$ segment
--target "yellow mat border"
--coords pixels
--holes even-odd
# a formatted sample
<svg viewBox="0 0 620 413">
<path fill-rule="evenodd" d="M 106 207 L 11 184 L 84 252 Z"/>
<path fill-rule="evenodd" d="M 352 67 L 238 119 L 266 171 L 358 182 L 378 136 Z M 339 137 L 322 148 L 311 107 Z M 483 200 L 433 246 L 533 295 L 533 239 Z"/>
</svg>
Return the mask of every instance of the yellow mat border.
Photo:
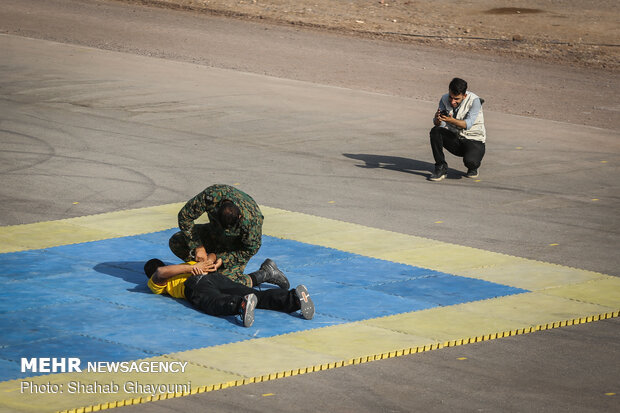
<svg viewBox="0 0 620 413">
<path fill-rule="evenodd" d="M 261 206 L 265 219 L 263 234 L 336 249 L 366 256 L 372 251 L 372 257 L 466 277 L 479 279 L 531 291 L 536 291 L 610 277 L 605 274 L 468 247 L 327 218 L 265 206 Z M 175 203 L 156 206 L 29 224 L 0 227 L 0 253 L 14 252 L 138 235 L 167 230 L 177 226 L 177 213 L 184 203 Z M 510 272 L 510 268 L 519 268 L 519 273 Z"/>
<path fill-rule="evenodd" d="M 278 379 L 343 367 L 356 365 L 446 348 L 517 336 L 557 328 L 594 322 L 619 317 L 620 311 L 615 311 L 601 314 L 544 324 L 534 327 L 518 329 L 445 342 L 401 349 L 350 359 L 315 365 L 304 368 L 280 371 L 249 378 L 193 388 L 191 392 L 165 393 L 151 396 L 127 399 L 71 409 L 57 411 L 56 413 L 87 413 L 127 406 L 188 396 L 256 383 L 266 382 Z"/>
<path fill-rule="evenodd" d="M 363 255 L 368 251 L 373 251 L 374 257 L 469 277 L 477 278 L 534 291 L 561 292 L 562 299 L 588 303 L 597 302 L 607 308 L 620 308 L 620 290 L 617 278 L 602 274 L 455 245 L 305 214 L 261 206 L 266 219 L 263 232 L 267 235 L 324 246 Z M 176 227 L 176 215 L 182 203 L 157 206 L 32 224 L 0 227 L 0 253 L 28 250 L 156 232 Z M 527 327 L 419 346 L 410 347 L 290 370 L 285 370 L 237 380 L 198 386 L 186 393 L 171 393 L 113 401 L 59 411 L 64 412 L 89 412 L 212 391 L 237 386 L 412 354 L 550 329 L 618 317 L 620 312 L 615 310 Z M 580 296 L 579 285 L 598 281 L 611 282 L 611 296 L 605 297 L 597 288 L 587 296 Z M 390 240 L 384 249 L 377 248 L 377 240 Z M 506 276 L 515 265 L 519 273 Z"/>
</svg>

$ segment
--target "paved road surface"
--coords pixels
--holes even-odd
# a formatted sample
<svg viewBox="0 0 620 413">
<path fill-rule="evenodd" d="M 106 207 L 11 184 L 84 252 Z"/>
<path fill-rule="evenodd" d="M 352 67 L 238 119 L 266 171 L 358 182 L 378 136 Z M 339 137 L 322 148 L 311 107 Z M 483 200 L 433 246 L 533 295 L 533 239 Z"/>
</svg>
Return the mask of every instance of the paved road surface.
<svg viewBox="0 0 620 413">
<path fill-rule="evenodd" d="M 610 128 L 618 107 L 604 102 L 618 91 L 618 81 L 604 73 L 488 59 L 482 65 L 466 55 L 453 56 L 434 50 L 330 35 L 105 2 L 43 2 L 7 0 L 0 11 L 0 29 L 11 36 L 2 36 L 2 117 L 3 183 L 0 218 L 3 225 L 41 221 L 185 200 L 211 182 L 236 180 L 263 204 L 619 276 L 618 239 L 618 132 Z M 486 410 L 611 411 L 618 406 L 618 382 L 619 331 L 617 319 L 408 357 L 124 409 L 130 411 L 194 411 L 199 407 L 228 412 L 233 406 L 252 411 L 324 410 L 332 406 L 345 411 Z M 488 106 L 489 148 L 479 183 L 459 178 L 462 167 L 455 159 L 449 179 L 438 184 L 425 181 L 432 162 L 426 140 L 436 99 L 456 72 L 491 99 Z M 24 36 L 122 51 L 124 55 L 19 38 Z M 230 85 L 225 94 L 214 95 L 200 80 L 206 75 Z M 514 116 L 530 111 L 542 119 Z M 295 90 L 297 98 L 278 100 Z M 587 103 L 572 104 L 578 95 Z M 217 156 L 203 156 L 205 147 Z"/>
</svg>

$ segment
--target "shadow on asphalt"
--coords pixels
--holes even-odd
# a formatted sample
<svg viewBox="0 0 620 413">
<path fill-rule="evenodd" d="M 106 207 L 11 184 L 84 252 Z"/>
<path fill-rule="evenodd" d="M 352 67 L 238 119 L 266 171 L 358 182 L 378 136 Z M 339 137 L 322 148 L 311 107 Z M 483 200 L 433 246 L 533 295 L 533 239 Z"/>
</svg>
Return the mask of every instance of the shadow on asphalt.
<svg viewBox="0 0 620 413">
<path fill-rule="evenodd" d="M 356 164 L 357 167 L 370 169 L 375 168 L 380 168 L 422 176 L 428 179 L 436 166 L 432 163 L 403 157 L 371 154 L 354 154 L 342 153 L 346 157 L 364 162 L 364 164 Z M 448 174 L 447 179 L 461 179 L 463 176 L 463 172 L 452 168 L 448 168 Z"/>
</svg>

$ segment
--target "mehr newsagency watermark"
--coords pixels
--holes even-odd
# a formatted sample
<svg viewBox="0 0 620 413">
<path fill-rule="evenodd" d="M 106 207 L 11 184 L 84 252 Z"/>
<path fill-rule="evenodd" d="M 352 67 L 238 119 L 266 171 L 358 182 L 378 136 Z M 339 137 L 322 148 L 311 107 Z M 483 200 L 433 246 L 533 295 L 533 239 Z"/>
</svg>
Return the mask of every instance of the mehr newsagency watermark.
<svg viewBox="0 0 620 413">
<path fill-rule="evenodd" d="M 188 363 L 179 361 L 131 361 L 109 362 L 100 361 L 88 362 L 83 366 L 80 358 L 21 358 L 21 373 L 80 373 L 84 371 L 91 373 L 119 373 L 123 374 L 136 373 L 184 373 Z M 108 380 L 103 382 L 95 381 L 82 382 L 78 379 L 63 383 L 41 382 L 30 379 L 20 381 L 20 393 L 25 394 L 114 394 L 118 393 L 155 395 L 166 393 L 191 393 L 191 382 L 181 383 L 152 383 L 135 380 L 120 381 Z"/>
</svg>

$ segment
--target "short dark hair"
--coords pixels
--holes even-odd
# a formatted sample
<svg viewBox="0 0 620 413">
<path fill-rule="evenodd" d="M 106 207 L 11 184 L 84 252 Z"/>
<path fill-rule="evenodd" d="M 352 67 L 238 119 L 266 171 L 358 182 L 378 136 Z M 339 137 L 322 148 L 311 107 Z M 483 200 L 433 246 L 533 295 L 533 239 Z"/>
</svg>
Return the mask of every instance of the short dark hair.
<svg viewBox="0 0 620 413">
<path fill-rule="evenodd" d="M 453 78 L 449 85 L 449 91 L 453 93 L 451 94 L 458 95 L 465 95 L 467 91 L 467 86 L 468 86 L 466 81 L 460 78 Z"/>
<path fill-rule="evenodd" d="M 224 200 L 220 205 L 218 212 L 218 218 L 221 224 L 225 228 L 229 228 L 235 226 L 239 220 L 239 217 L 241 213 L 240 209 L 230 200 Z"/>
<path fill-rule="evenodd" d="M 160 260 L 156 258 L 153 258 L 146 262 L 144 266 L 144 271 L 146 276 L 150 279 L 152 275 L 156 272 L 159 267 L 162 267 L 166 265 Z"/>
</svg>

